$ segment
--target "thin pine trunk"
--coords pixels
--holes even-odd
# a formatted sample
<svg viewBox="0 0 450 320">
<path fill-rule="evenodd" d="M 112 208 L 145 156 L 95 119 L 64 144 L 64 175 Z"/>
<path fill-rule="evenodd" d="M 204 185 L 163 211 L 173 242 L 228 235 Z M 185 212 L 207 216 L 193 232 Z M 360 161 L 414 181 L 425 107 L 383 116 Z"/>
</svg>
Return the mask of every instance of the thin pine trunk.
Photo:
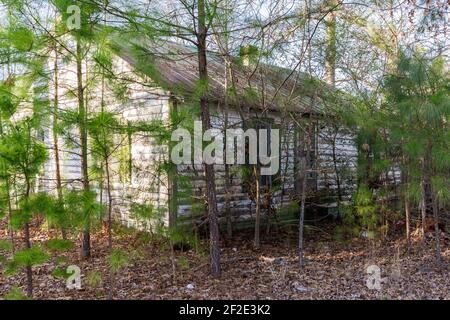
<svg viewBox="0 0 450 320">
<path fill-rule="evenodd" d="M 405 222 L 406 228 L 406 237 L 408 248 L 409 250 L 410 246 L 410 224 L 411 208 L 409 199 L 406 196 L 405 201 L 405 216 L 406 224 Z"/>
<path fill-rule="evenodd" d="M 334 10 L 328 14 L 325 24 L 326 24 L 327 44 L 325 62 L 326 77 L 327 81 L 330 85 L 335 86 L 336 76 L 336 18 L 336 14 Z M 337 0 L 332 0 L 330 4 L 331 8 L 335 7 L 337 4 Z"/>
<path fill-rule="evenodd" d="M 106 176 L 107 182 L 106 180 L 107 185 L 108 203 L 108 247 L 111 253 L 113 245 L 112 240 L 112 202 L 111 181 L 109 163 L 109 157 L 105 157 L 105 166 Z"/>
<path fill-rule="evenodd" d="M 225 162 L 225 192 L 226 196 L 225 201 L 225 209 L 226 221 L 227 233 L 228 239 L 231 239 L 233 231 L 232 229 L 231 212 L 230 205 L 231 193 L 230 188 L 231 190 L 230 183 L 230 166 Z M 228 130 L 229 121 L 228 117 L 229 117 L 228 89 L 229 81 L 229 75 L 230 65 L 227 57 L 225 60 L 225 92 L 224 115 L 225 118 L 224 123 L 224 131 Z M 226 150 L 224 150 L 224 155 L 226 155 Z"/>
<path fill-rule="evenodd" d="M 426 241 L 425 234 L 426 236 L 426 229 L 427 207 L 427 199 L 428 189 L 427 191 L 429 181 L 428 174 L 428 158 L 426 155 L 422 163 L 422 176 L 421 187 L 422 191 L 421 206 L 421 226 L 422 240 L 422 244 L 424 245 Z"/>
<path fill-rule="evenodd" d="M 87 141 L 86 118 L 86 110 L 84 100 L 84 91 L 82 73 L 82 51 L 80 41 L 77 39 L 76 48 L 77 79 L 77 93 L 78 97 L 79 119 L 79 133 L 80 137 L 81 159 L 82 178 L 83 188 L 84 191 L 89 191 L 90 189 L 88 171 L 88 162 Z M 90 258 L 91 255 L 90 226 L 89 216 L 84 223 L 84 229 L 82 233 L 82 257 L 86 259 Z"/>
<path fill-rule="evenodd" d="M 221 42 L 220 37 L 216 32 L 214 35 L 216 39 L 217 44 L 220 51 L 223 56 L 225 65 L 225 73 L 224 78 L 225 86 L 224 90 L 225 94 L 224 99 L 224 105 L 223 109 L 224 113 L 224 131 L 228 130 L 229 124 L 229 103 L 228 90 L 230 87 L 230 82 L 233 87 L 233 70 L 231 66 L 232 64 L 229 53 L 229 48 L 228 43 L 229 39 L 225 36 L 224 39 L 224 43 Z M 226 226 L 228 240 L 232 238 L 233 230 L 232 218 L 231 205 L 231 192 L 230 169 L 230 165 L 227 164 L 225 158 L 225 169 L 224 167 L 225 185 L 224 183 L 226 197 L 225 198 L 225 208 Z M 226 144 L 224 144 L 224 155 L 226 155 Z M 226 1 L 225 8 L 228 4 Z"/>
<path fill-rule="evenodd" d="M 27 295 L 30 299 L 33 295 L 33 286 L 32 267 L 29 265 L 26 266 L 27 284 Z M 31 249 L 30 233 L 30 229 L 28 221 L 24 226 L 24 230 L 25 244 L 27 249 Z"/>
<path fill-rule="evenodd" d="M 333 137 L 332 144 L 332 154 L 334 170 L 336 175 L 337 192 L 338 200 L 338 210 L 342 201 L 342 190 L 339 169 L 337 163 L 336 144 L 336 140 L 338 132 L 338 128 L 334 128 L 336 129 L 336 131 Z"/>
<path fill-rule="evenodd" d="M 299 231 L 298 249 L 299 255 L 299 265 L 301 269 L 305 266 L 304 251 L 304 228 L 305 212 L 305 208 L 307 188 L 307 175 L 309 167 L 308 162 L 310 158 L 311 145 L 312 129 L 312 125 L 311 123 L 307 125 L 309 127 L 308 131 L 308 135 L 305 140 L 306 140 L 306 154 L 302 160 L 301 173 L 301 201 L 300 208 Z"/>
<path fill-rule="evenodd" d="M 33 293 L 33 283 L 32 268 L 31 264 L 26 266 L 27 288 L 27 296 L 32 299 Z M 30 236 L 30 229 L 29 222 L 24 223 L 24 240 L 26 249 L 31 249 L 32 246 Z M 25 177 L 26 183 L 26 191 L 25 195 L 26 199 L 29 199 L 31 188 L 30 182 L 28 178 L 29 177 Z"/>
<path fill-rule="evenodd" d="M 206 188 L 208 207 L 210 243 L 211 273 L 213 277 L 219 277 L 221 272 L 220 267 L 220 249 L 219 234 L 218 215 L 216 195 L 215 177 L 214 166 L 210 164 L 204 164 L 205 177 L 206 183 Z M 199 79 L 206 87 L 200 99 L 201 115 L 203 130 L 207 130 L 211 128 L 208 96 L 208 76 L 206 50 L 207 27 L 206 23 L 205 0 L 198 0 L 198 22 L 197 43 L 199 71 Z"/>
<path fill-rule="evenodd" d="M 406 238 L 408 247 L 408 251 L 410 247 L 410 222 L 411 210 L 411 206 L 409 198 L 409 173 L 406 167 L 407 167 L 407 162 L 405 158 L 404 160 L 404 168 L 405 166 L 404 179 L 405 190 L 404 199 L 405 218 L 406 234 Z"/>
<path fill-rule="evenodd" d="M 256 250 L 260 250 L 260 235 L 261 213 L 261 203 L 260 196 L 261 192 L 260 187 L 260 179 L 257 166 L 255 164 L 253 172 L 255 179 L 255 184 L 256 188 L 255 193 L 256 211 L 255 218 L 255 225 L 254 229 L 255 233 L 254 238 L 254 246 Z"/>
<path fill-rule="evenodd" d="M 442 258 L 441 259 L 440 238 L 439 217 L 439 211 L 438 202 L 436 196 L 437 195 L 433 192 L 432 196 L 433 212 L 434 223 L 435 235 L 435 248 L 436 262 L 439 267 L 440 267 Z"/>
<path fill-rule="evenodd" d="M 58 56 L 57 47 L 55 43 L 54 73 L 54 93 L 53 116 L 52 130 L 53 140 L 53 146 L 55 165 L 56 181 L 56 185 L 58 199 L 61 203 L 63 199 L 62 188 L 61 172 L 60 167 L 60 159 L 58 137 L 58 115 L 59 95 L 58 86 L 59 88 L 58 67 Z M 67 238 L 66 230 L 63 225 L 61 228 L 61 234 L 63 239 Z"/>
<path fill-rule="evenodd" d="M 14 230 L 12 224 L 12 209 L 11 194 L 10 189 L 11 191 L 9 180 L 10 176 L 8 175 L 6 167 L 3 167 L 3 172 L 5 179 L 5 187 L 7 196 L 8 214 L 8 230 L 11 243 L 12 247 L 12 251 L 13 255 L 15 252 L 15 247 Z M 10 75 L 10 71 L 9 56 L 7 56 L 7 74 L 5 78 L 7 79 Z M 0 117 L 0 136 L 4 135 L 3 134 L 3 122 L 1 116 Z"/>
<path fill-rule="evenodd" d="M 11 250 L 14 255 L 15 251 L 15 241 L 14 230 L 12 226 L 12 205 L 10 195 L 10 187 L 8 178 L 7 177 L 6 186 L 6 190 L 8 198 L 7 200 L 8 206 L 8 221 L 9 223 L 8 228 L 9 226 L 10 239 L 12 247 Z"/>
</svg>

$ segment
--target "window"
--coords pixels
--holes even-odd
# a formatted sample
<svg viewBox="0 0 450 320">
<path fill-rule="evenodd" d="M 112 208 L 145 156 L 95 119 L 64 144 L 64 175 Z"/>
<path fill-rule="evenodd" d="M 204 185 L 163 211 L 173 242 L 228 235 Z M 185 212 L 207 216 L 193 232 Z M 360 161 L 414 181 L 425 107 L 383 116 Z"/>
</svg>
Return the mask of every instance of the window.
<svg viewBox="0 0 450 320">
<path fill-rule="evenodd" d="M 280 180 L 276 178 L 279 174 L 279 169 L 277 174 L 272 176 L 270 175 L 261 175 L 261 167 L 264 165 L 260 163 L 260 159 L 259 157 L 261 153 L 259 140 L 260 136 L 259 130 L 267 130 L 266 147 L 267 152 L 263 152 L 267 154 L 267 156 L 271 156 L 273 150 L 271 150 L 272 144 L 271 137 L 272 139 L 272 134 L 271 130 L 276 128 L 275 127 L 274 119 L 270 118 L 255 118 L 247 121 L 245 130 L 250 129 L 256 130 L 257 134 L 257 146 L 256 148 L 258 157 L 256 166 L 257 174 L 259 177 L 260 187 L 262 190 L 266 190 L 272 187 L 274 181 Z M 250 163 L 249 150 L 250 150 L 249 139 L 246 139 L 245 144 L 245 159 L 244 178 L 247 182 L 247 185 L 254 184 L 255 174 L 254 175 L 255 165 Z M 278 167 L 280 168 L 280 164 Z"/>
</svg>

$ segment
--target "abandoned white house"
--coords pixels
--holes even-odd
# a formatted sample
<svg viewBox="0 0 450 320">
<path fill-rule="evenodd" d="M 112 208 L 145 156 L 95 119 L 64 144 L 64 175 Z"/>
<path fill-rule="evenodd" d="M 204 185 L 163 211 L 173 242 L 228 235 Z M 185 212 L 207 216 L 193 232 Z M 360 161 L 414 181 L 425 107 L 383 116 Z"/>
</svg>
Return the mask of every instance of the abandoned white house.
<svg viewBox="0 0 450 320">
<path fill-rule="evenodd" d="M 345 200 L 354 188 L 357 150 L 352 137 L 345 128 L 328 117 L 330 107 L 338 101 L 337 94 L 325 84 L 302 73 L 263 64 L 256 65 L 243 63 L 238 59 L 225 60 L 223 56 L 208 52 L 208 70 L 210 79 L 208 92 L 212 125 L 222 130 L 226 128 L 245 128 L 253 125 L 269 129 L 276 126 L 280 131 L 280 170 L 275 176 L 261 176 L 259 183 L 262 194 L 263 210 L 269 211 L 299 199 L 300 157 L 305 157 L 307 144 L 309 151 L 308 189 L 324 202 L 335 202 L 337 197 Z M 101 94 L 106 110 L 115 113 L 122 123 L 147 122 L 158 120 L 163 125 L 170 126 L 173 113 L 179 113 L 195 104 L 198 87 L 198 62 L 196 49 L 167 42 L 157 45 L 145 39 L 134 40 L 116 39 L 111 44 L 116 54 L 111 72 L 121 81 L 125 98 L 119 99 L 115 93 L 115 89 L 95 74 L 86 63 L 82 72 L 91 84 L 85 95 L 89 112 L 99 111 Z M 113 192 L 114 211 L 119 219 L 128 223 L 133 223 L 129 217 L 129 208 L 132 203 L 147 203 L 166 212 L 165 221 L 188 215 L 203 205 L 204 181 L 201 166 L 178 165 L 175 175 L 158 169 L 162 163 L 169 161 L 170 145 L 159 143 L 151 133 L 138 132 L 129 136 L 117 135 L 118 148 L 111 167 L 114 171 Z M 255 180 L 246 181 L 246 172 L 239 166 L 215 165 L 218 206 L 221 215 L 228 214 L 234 219 L 240 219 L 255 211 L 255 201 L 252 188 Z M 66 143 L 68 135 L 77 140 L 77 131 L 67 131 L 59 142 L 61 175 L 64 187 L 75 188 L 80 185 L 81 177 L 80 155 L 76 147 Z M 77 108 L 76 88 L 77 84 L 75 64 L 61 59 L 58 63 L 58 78 L 59 104 L 61 109 Z M 55 190 L 55 164 L 51 126 L 45 128 L 43 138 L 48 147 L 50 155 L 40 181 L 41 190 Z M 49 84 L 49 97 L 54 94 L 54 83 Z M 99 192 L 105 202 L 105 192 Z M 231 86 L 234 91 L 232 95 L 228 92 Z M 182 192 L 190 187 L 190 193 Z M 192 113 L 192 120 L 198 117 Z M 305 120 L 311 126 L 304 126 Z M 310 137 L 309 144 L 304 137 Z"/>
</svg>

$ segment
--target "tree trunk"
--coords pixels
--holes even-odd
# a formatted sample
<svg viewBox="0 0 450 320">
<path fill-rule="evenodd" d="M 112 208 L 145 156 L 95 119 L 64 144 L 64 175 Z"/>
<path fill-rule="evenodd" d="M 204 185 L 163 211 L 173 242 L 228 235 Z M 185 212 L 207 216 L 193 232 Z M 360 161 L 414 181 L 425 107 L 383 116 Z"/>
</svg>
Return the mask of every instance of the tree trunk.
<svg viewBox="0 0 450 320">
<path fill-rule="evenodd" d="M 261 249 L 260 248 L 260 240 L 261 208 L 261 203 L 260 196 L 261 192 L 260 187 L 260 179 L 258 169 L 256 165 L 255 165 L 253 170 L 255 181 L 255 188 L 256 186 L 255 193 L 256 210 L 255 215 L 255 225 L 254 229 L 255 233 L 254 238 L 254 248 L 257 250 Z"/>
<path fill-rule="evenodd" d="M 81 160 L 83 191 L 90 191 L 88 169 L 87 135 L 86 124 L 86 118 L 87 116 L 84 101 L 84 91 L 82 75 L 82 51 L 80 41 L 77 39 L 76 48 L 77 79 L 77 90 L 79 114 L 79 132 L 80 138 Z M 90 231 L 90 223 L 89 216 L 85 222 L 84 229 L 82 233 L 82 257 L 86 259 L 91 257 Z"/>
<path fill-rule="evenodd" d="M 411 208 L 409 199 L 406 196 L 405 199 L 405 216 L 406 224 L 405 222 L 406 228 L 406 237 L 407 241 L 408 249 L 410 248 L 410 224 Z"/>
<path fill-rule="evenodd" d="M 230 166 L 226 164 L 225 165 L 225 191 L 226 195 L 225 204 L 226 226 L 227 230 L 227 235 L 228 239 L 232 239 L 233 230 L 230 203 L 231 196 L 230 187 Z"/>
<path fill-rule="evenodd" d="M 405 188 L 404 200 L 405 218 L 406 234 L 406 238 L 408 247 L 408 251 L 410 247 L 410 223 L 411 207 L 409 197 L 409 173 L 407 168 L 408 164 L 406 159 L 403 159 L 404 167 L 404 176 L 403 181 Z"/>
<path fill-rule="evenodd" d="M 221 272 L 220 267 L 220 250 L 219 233 L 218 216 L 216 196 L 215 175 L 214 166 L 210 164 L 204 164 L 205 178 L 208 207 L 210 242 L 211 273 L 213 277 L 219 277 Z M 211 128 L 208 95 L 208 73 L 207 68 L 206 45 L 207 29 L 206 25 L 205 0 L 198 0 L 198 21 L 197 44 L 199 71 L 199 79 L 204 87 L 204 91 L 200 99 L 201 115 L 203 131 Z"/>
<path fill-rule="evenodd" d="M 108 246 L 110 253 L 112 250 L 112 198 L 110 176 L 109 161 L 109 157 L 105 157 L 105 164 L 106 176 L 107 182 L 106 180 L 107 185 L 108 203 Z"/>
<path fill-rule="evenodd" d="M 113 202 L 112 199 L 111 184 L 111 180 L 109 162 L 109 155 L 104 155 L 104 160 L 106 175 L 106 190 L 108 198 L 108 228 L 107 233 L 108 231 L 108 251 L 111 256 L 113 249 L 112 226 L 112 206 Z M 114 287 L 115 279 L 115 274 L 109 269 L 109 281 L 108 300 L 113 300 Z"/>
<path fill-rule="evenodd" d="M 426 233 L 426 222 L 427 212 L 428 186 L 429 182 L 428 169 L 429 168 L 428 161 L 428 156 L 426 155 L 423 160 L 422 165 L 422 176 L 421 187 L 422 191 L 421 208 L 421 223 L 422 243 L 424 245 L 426 241 L 425 235 Z"/>
<path fill-rule="evenodd" d="M 169 202 L 168 200 L 169 208 L 169 228 L 174 228 L 176 225 L 178 206 L 178 181 L 177 177 L 178 173 L 178 165 L 173 165 L 168 172 L 168 186 Z M 177 101 L 173 98 L 171 105 L 170 116 L 171 122 L 171 126 L 175 127 L 177 125 L 174 120 L 178 111 Z M 128 134 L 128 143 L 131 147 L 131 134 Z M 169 154 L 171 154 L 173 145 L 169 142 Z M 130 173 L 132 169 L 130 164 Z M 128 127 L 130 124 L 128 121 Z M 131 182 L 131 176 L 130 178 L 130 184 Z"/>
<path fill-rule="evenodd" d="M 12 224 L 12 206 L 10 189 L 10 182 L 9 180 L 10 176 L 8 175 L 6 166 L 2 168 L 5 181 L 5 187 L 7 196 L 8 214 L 8 230 L 11 243 L 12 247 L 12 251 L 13 255 L 15 252 L 15 247 L 14 230 Z M 9 56 L 7 56 L 7 64 L 8 71 L 5 78 L 9 78 L 10 74 L 10 71 Z M 0 114 L 0 137 L 3 136 L 3 122 Z"/>
<path fill-rule="evenodd" d="M 62 189 L 61 173 L 60 168 L 60 159 L 58 137 L 58 117 L 59 93 L 58 88 L 59 84 L 58 73 L 58 56 L 57 47 L 55 43 L 54 71 L 54 92 L 53 115 L 52 131 L 53 141 L 53 146 L 55 166 L 56 183 L 57 195 L 60 202 L 63 200 Z M 67 238 L 65 227 L 63 225 L 61 228 L 61 234 L 63 239 Z"/>
<path fill-rule="evenodd" d="M 231 240 L 233 231 L 232 228 L 231 214 L 230 203 L 231 196 L 230 187 L 230 166 L 225 161 L 225 192 L 226 196 L 225 201 L 225 212 L 226 218 L 227 236 Z M 229 72 L 231 68 L 227 57 L 225 60 L 225 92 L 224 115 L 225 118 L 224 123 L 224 133 L 228 129 L 229 117 L 228 89 L 229 82 Z M 226 144 L 224 144 L 225 149 L 223 154 L 226 155 Z"/>
<path fill-rule="evenodd" d="M 420 202 L 421 216 L 421 231 L 422 239 L 424 242 L 425 238 L 425 234 L 426 230 L 425 231 L 426 215 L 426 204 L 425 193 L 423 190 L 421 196 L 422 198 Z"/>
<path fill-rule="evenodd" d="M 26 265 L 27 285 L 27 295 L 30 299 L 33 295 L 33 287 L 32 270 L 32 266 L 28 265 L 27 267 Z M 31 249 L 30 232 L 29 228 L 29 224 L 27 221 L 24 226 L 24 232 L 25 244 L 27 249 Z"/>
<path fill-rule="evenodd" d="M 12 250 L 11 250 L 14 255 L 15 251 L 15 245 L 14 230 L 12 224 L 12 205 L 10 196 L 10 192 L 9 177 L 6 177 L 6 181 L 5 186 L 7 195 L 8 213 L 8 228 L 10 235 L 10 239 L 12 247 Z"/>
<path fill-rule="evenodd" d="M 432 192 L 432 196 L 433 214 L 434 221 L 435 237 L 435 247 L 436 261 L 437 265 L 441 266 L 441 258 L 440 239 L 439 218 L 439 213 L 438 202 L 436 196 L 436 195 L 433 190 Z"/>
<path fill-rule="evenodd" d="M 299 255 L 299 265 L 301 269 L 305 266 L 304 251 L 304 229 L 305 207 L 307 187 L 307 174 L 309 166 L 308 165 L 308 161 L 310 157 L 310 153 L 312 132 L 311 128 L 312 124 L 308 124 L 308 136 L 304 140 L 306 144 L 306 152 L 303 158 L 302 156 L 301 175 L 301 199 L 300 208 L 299 231 L 298 247 Z"/>
<path fill-rule="evenodd" d="M 326 26 L 327 42 L 325 62 L 326 77 L 327 81 L 330 85 L 335 86 L 336 72 L 336 14 L 334 8 L 328 15 L 325 22 Z M 337 5 L 337 0 L 331 0 L 330 3 L 330 10 Z"/>
<path fill-rule="evenodd" d="M 332 154 L 334 169 L 336 176 L 337 191 L 338 201 L 338 210 L 339 210 L 341 202 L 342 202 L 342 194 L 341 185 L 340 174 L 339 169 L 337 163 L 336 144 L 336 140 L 338 132 L 338 128 L 334 128 L 337 130 L 336 131 L 333 137 L 332 144 Z"/>
<path fill-rule="evenodd" d="M 26 268 L 27 284 L 27 296 L 32 299 L 33 293 L 33 283 L 32 270 L 32 266 L 27 264 Z M 31 249 L 30 230 L 29 222 L 24 223 L 24 240 L 26 249 Z M 31 189 L 30 182 L 28 178 L 29 177 L 25 177 L 26 183 L 26 193 L 25 195 L 26 199 L 29 199 L 30 191 Z"/>
<path fill-rule="evenodd" d="M 225 94 L 224 99 L 224 105 L 223 109 L 224 113 L 224 125 L 223 128 L 225 133 L 229 126 L 229 88 L 234 86 L 232 63 L 229 50 L 229 39 L 225 34 L 223 37 L 223 43 L 221 38 L 217 32 L 214 32 L 214 37 L 215 36 L 217 45 L 220 52 L 223 57 L 225 65 L 225 70 L 224 81 L 225 85 L 224 90 Z M 233 230 L 232 218 L 231 205 L 231 196 L 230 165 L 227 164 L 225 159 L 224 177 L 225 181 L 224 183 L 225 191 L 225 212 L 226 222 L 227 238 L 230 239 L 232 238 Z M 226 144 L 224 144 L 224 155 L 226 155 Z M 228 1 L 226 1 L 224 7 L 228 7 Z"/>
</svg>

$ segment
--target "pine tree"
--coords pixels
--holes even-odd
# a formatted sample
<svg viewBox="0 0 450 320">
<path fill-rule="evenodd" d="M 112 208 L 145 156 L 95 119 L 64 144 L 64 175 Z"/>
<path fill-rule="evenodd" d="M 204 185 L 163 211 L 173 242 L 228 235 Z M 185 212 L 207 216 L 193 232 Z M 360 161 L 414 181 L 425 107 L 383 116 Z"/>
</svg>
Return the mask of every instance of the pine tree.
<svg viewBox="0 0 450 320">
<path fill-rule="evenodd" d="M 440 249 L 439 210 L 440 206 L 448 203 L 450 194 L 445 182 L 449 179 L 448 175 L 450 164 L 448 139 L 450 132 L 448 123 L 450 101 L 449 96 L 449 80 L 444 70 L 444 63 L 441 58 L 431 59 L 417 51 L 401 53 L 397 65 L 396 72 L 386 77 L 384 84 L 386 94 L 387 122 L 392 143 L 397 145 L 402 152 L 403 164 L 402 169 L 408 173 L 407 188 L 408 192 L 403 196 L 415 199 L 417 204 L 421 198 L 424 204 L 427 200 L 427 184 L 430 191 L 430 206 L 434 221 L 436 251 L 436 261 L 439 265 L 441 258 Z"/>
<path fill-rule="evenodd" d="M 30 201 L 33 193 L 33 183 L 37 174 L 40 170 L 42 164 L 46 161 L 47 157 L 45 146 L 37 140 L 33 135 L 33 129 L 32 120 L 26 120 L 21 123 L 10 126 L 8 134 L 2 137 L 0 144 L 0 157 L 8 163 L 11 174 L 18 174 L 23 180 L 23 184 L 19 186 L 23 191 L 23 195 L 20 200 L 19 204 L 19 208 L 12 217 L 16 227 L 22 226 L 24 234 L 25 249 L 15 254 L 17 260 L 17 256 L 26 268 L 27 280 L 27 293 L 28 297 L 32 297 L 33 291 L 33 286 L 32 265 L 41 262 L 40 258 L 35 260 L 35 257 L 40 257 L 39 249 L 33 249 L 32 246 L 30 232 L 30 223 L 33 217 L 34 210 L 33 202 Z"/>
</svg>

